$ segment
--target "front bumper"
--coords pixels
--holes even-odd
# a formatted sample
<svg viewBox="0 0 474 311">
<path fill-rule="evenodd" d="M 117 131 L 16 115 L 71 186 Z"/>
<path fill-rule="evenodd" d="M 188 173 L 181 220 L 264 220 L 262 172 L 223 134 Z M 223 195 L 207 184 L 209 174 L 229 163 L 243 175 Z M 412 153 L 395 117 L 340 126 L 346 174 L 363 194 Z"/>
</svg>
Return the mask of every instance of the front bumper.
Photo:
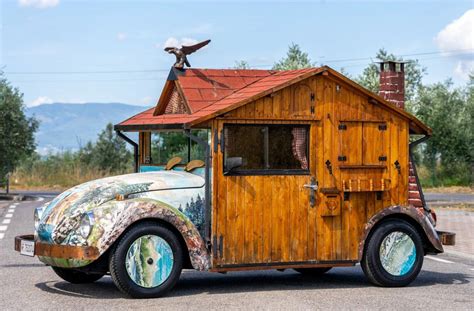
<svg viewBox="0 0 474 311">
<path fill-rule="evenodd" d="M 440 231 L 436 230 L 436 232 L 443 246 L 444 245 L 448 245 L 452 246 L 455 245 L 455 241 L 456 233 L 444 231 Z"/>
<path fill-rule="evenodd" d="M 37 241 L 35 243 L 34 240 L 34 235 L 24 235 L 20 236 L 15 236 L 15 251 L 21 252 L 21 246 L 22 240 L 33 242 L 34 242 L 34 253 L 32 253 L 36 256 L 63 259 L 86 260 L 88 261 L 97 259 L 100 256 L 99 251 L 96 247 L 88 246 L 73 246 L 69 245 L 49 244 Z"/>
</svg>

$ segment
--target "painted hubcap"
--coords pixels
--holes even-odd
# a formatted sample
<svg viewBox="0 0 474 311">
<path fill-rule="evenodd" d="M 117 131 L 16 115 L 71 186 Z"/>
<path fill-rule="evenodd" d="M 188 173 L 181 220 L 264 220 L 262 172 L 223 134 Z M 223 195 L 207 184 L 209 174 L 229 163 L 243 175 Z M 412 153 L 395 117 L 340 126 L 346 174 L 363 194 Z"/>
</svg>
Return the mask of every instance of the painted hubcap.
<svg viewBox="0 0 474 311">
<path fill-rule="evenodd" d="M 379 251 L 381 263 L 384 269 L 390 274 L 396 276 L 400 276 L 404 275 L 410 271 L 414 264 L 416 259 L 416 249 L 413 240 L 406 233 L 395 231 L 387 235 L 382 242 Z"/>
<path fill-rule="evenodd" d="M 170 246 L 165 240 L 158 236 L 154 235 L 146 235 L 139 238 L 132 243 L 127 253 L 126 260 L 126 269 L 129 276 L 137 285 L 147 288 L 157 287 L 167 280 L 171 273 L 174 262 L 173 252 Z"/>
</svg>

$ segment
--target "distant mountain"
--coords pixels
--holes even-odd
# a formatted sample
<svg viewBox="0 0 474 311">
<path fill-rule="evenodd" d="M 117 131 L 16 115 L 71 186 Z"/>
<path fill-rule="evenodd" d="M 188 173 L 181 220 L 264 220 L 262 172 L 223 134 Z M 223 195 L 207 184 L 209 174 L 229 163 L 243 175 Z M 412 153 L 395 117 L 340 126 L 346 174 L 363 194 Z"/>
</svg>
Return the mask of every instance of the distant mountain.
<svg viewBox="0 0 474 311">
<path fill-rule="evenodd" d="M 36 134 L 37 150 L 41 155 L 50 152 L 69 150 L 76 150 L 90 141 L 95 141 L 98 135 L 105 127 L 109 123 L 115 124 L 140 112 L 145 110 L 150 107 L 130 105 L 118 103 L 112 103 L 102 104 L 94 103 L 76 104 L 55 103 L 51 104 L 45 104 L 29 108 L 25 111 L 28 116 L 35 116 L 40 122 L 39 130 Z"/>
</svg>

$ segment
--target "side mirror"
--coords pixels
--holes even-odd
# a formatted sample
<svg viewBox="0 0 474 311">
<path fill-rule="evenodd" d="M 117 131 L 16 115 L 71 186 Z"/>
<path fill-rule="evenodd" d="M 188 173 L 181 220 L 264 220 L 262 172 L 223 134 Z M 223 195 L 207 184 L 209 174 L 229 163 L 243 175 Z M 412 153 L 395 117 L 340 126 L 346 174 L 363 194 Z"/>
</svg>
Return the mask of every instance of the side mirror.
<svg viewBox="0 0 474 311">
<path fill-rule="evenodd" d="M 242 157 L 229 157 L 231 158 L 227 158 L 225 164 L 225 173 L 229 173 L 230 172 L 234 169 L 239 167 L 243 165 L 243 162 Z"/>
</svg>

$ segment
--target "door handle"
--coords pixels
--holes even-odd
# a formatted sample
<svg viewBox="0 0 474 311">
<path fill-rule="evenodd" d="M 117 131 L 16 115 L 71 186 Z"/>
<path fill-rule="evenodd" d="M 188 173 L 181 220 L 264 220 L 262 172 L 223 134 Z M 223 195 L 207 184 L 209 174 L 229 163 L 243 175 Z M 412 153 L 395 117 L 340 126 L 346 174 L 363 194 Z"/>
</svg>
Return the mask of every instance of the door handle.
<svg viewBox="0 0 474 311">
<path fill-rule="evenodd" d="M 318 188 L 318 184 L 315 178 L 313 177 L 311 177 L 311 179 L 310 184 L 304 184 L 303 187 L 311 190 L 309 195 L 310 199 L 310 206 L 313 207 L 315 206 L 316 202 L 316 191 Z"/>
<path fill-rule="evenodd" d="M 318 185 L 316 184 L 304 184 L 303 186 L 304 188 L 308 188 L 315 191 L 318 189 Z"/>
</svg>

